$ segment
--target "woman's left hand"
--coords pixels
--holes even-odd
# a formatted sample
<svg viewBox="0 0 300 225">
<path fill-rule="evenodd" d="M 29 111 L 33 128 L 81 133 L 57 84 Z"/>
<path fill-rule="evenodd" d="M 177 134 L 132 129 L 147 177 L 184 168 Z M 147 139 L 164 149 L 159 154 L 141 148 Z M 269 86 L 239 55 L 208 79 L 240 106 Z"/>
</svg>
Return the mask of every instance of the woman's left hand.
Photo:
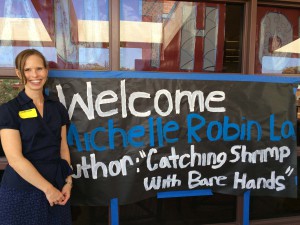
<svg viewBox="0 0 300 225">
<path fill-rule="evenodd" d="M 62 193 L 64 196 L 64 200 L 60 201 L 58 204 L 59 205 L 65 205 L 70 198 L 72 186 L 68 183 L 66 183 L 63 187 L 61 193 L 62 191 Z"/>
</svg>

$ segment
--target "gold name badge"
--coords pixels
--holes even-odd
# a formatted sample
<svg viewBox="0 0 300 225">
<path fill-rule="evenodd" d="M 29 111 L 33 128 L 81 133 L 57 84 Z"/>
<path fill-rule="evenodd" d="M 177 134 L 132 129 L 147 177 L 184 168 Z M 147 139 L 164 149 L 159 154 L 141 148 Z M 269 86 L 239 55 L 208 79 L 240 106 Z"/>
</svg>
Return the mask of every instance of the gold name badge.
<svg viewBox="0 0 300 225">
<path fill-rule="evenodd" d="M 19 111 L 19 114 L 20 118 L 25 119 L 29 118 L 33 118 L 37 117 L 37 112 L 35 108 L 30 109 L 21 111 Z"/>
</svg>

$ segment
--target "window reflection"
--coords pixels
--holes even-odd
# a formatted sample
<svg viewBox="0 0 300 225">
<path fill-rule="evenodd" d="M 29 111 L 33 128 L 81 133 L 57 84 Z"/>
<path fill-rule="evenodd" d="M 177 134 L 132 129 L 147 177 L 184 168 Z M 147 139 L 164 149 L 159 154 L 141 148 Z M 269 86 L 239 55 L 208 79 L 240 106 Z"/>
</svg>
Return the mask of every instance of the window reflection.
<svg viewBox="0 0 300 225">
<path fill-rule="evenodd" d="M 176 1 L 132 0 L 128 1 L 121 1 L 120 13 L 121 23 L 120 21 L 121 56 L 121 69 L 132 70 L 160 71 L 225 72 L 240 72 L 241 35 L 242 18 L 242 7 L 235 7 L 227 6 L 225 3 L 198 2 Z M 233 40 L 237 42 L 233 50 L 238 54 L 234 61 L 228 60 L 227 54 L 224 50 L 225 43 Z M 232 18 L 232 14 L 239 16 L 241 20 L 236 20 L 236 22 L 226 24 L 225 30 L 225 19 Z M 226 32 L 227 26 L 230 26 L 230 30 L 235 32 Z M 227 13 L 230 7 L 234 13 Z M 232 33 L 236 34 L 234 37 Z M 129 62 L 127 58 L 131 59 Z"/>
<path fill-rule="evenodd" d="M 276 74 L 289 73 L 293 72 L 289 68 L 299 67 L 300 65 L 299 49 L 300 45 L 300 34 L 299 30 L 300 20 L 300 10 L 298 9 L 279 8 L 260 6 L 258 8 L 257 24 L 259 29 L 257 35 L 256 57 L 255 72 L 258 73 L 269 73 Z"/>
<path fill-rule="evenodd" d="M 64 69 L 88 69 L 107 70 L 109 66 L 109 54 L 108 49 L 109 45 L 108 20 L 108 0 L 66 0 L 49 0 L 45 1 L 33 0 L 4 0 L 0 2 L 0 67 L 14 67 L 14 59 L 17 54 L 24 49 L 29 48 L 35 48 L 42 52 L 48 60 L 50 67 Z"/>
<path fill-rule="evenodd" d="M 6 102 L 7 102 L 17 96 L 17 95 L 22 88 L 22 86 L 19 79 L 0 79 L 0 105 Z M 1 154 L 0 156 L 1 158 Z"/>
</svg>

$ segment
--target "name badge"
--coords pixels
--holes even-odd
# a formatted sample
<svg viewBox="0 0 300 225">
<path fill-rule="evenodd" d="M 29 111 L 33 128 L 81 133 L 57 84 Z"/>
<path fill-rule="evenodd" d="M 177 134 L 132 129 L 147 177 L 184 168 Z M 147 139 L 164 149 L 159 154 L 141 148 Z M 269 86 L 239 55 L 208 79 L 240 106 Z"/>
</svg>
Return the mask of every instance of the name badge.
<svg viewBox="0 0 300 225">
<path fill-rule="evenodd" d="M 35 108 L 30 109 L 21 111 L 19 111 L 19 114 L 20 118 L 25 119 L 29 118 L 33 118 L 37 117 L 37 112 Z"/>
</svg>

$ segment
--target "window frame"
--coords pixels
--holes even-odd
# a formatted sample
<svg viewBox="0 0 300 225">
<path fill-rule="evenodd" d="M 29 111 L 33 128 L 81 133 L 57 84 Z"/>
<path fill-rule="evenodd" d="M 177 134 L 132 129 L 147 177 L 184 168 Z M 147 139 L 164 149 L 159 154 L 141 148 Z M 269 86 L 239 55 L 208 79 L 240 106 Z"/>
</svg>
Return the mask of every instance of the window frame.
<svg viewBox="0 0 300 225">
<path fill-rule="evenodd" d="M 246 75 L 249 74 L 254 74 L 255 60 L 256 22 L 257 24 L 256 18 L 258 5 L 269 5 L 283 7 L 295 7 L 300 9 L 299 0 L 221 0 L 217 1 L 210 1 L 217 3 L 240 3 L 244 4 L 244 22 L 243 26 L 242 55 L 242 74 Z M 110 0 L 109 3 L 109 57 L 110 60 L 109 65 L 109 70 L 115 71 L 116 70 L 120 70 L 120 0 Z M 251 224 L 257 225 L 272 224 L 291 224 L 300 223 L 300 216 L 295 216 L 293 217 L 285 217 L 251 221 Z M 223 223 L 228 225 L 237 224 L 244 224 L 244 217 L 243 208 L 245 199 L 244 199 L 243 195 L 236 197 L 237 204 L 236 205 L 236 221 L 229 223 Z M 0 79 L 11 78 L 16 78 L 15 72 L 14 68 L 0 68 Z M 4 169 L 3 161 L 0 161 L 0 170 Z M 300 156 L 300 148 L 298 148 L 298 156 Z M 109 224 L 111 224 L 110 220 Z"/>
</svg>

